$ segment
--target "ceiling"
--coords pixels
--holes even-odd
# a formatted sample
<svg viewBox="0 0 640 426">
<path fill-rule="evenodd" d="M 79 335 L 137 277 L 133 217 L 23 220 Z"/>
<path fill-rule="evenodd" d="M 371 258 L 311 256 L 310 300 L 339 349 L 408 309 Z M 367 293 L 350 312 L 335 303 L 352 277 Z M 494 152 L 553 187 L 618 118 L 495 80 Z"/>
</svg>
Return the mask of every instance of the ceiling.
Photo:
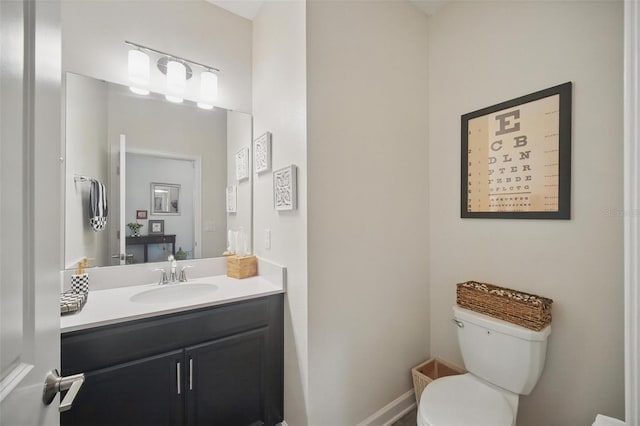
<svg viewBox="0 0 640 426">
<path fill-rule="evenodd" d="M 220 7 L 240 16 L 250 20 L 253 20 L 257 14 L 264 0 L 205 0 L 210 3 Z M 439 8 L 450 0 L 408 0 L 428 15 L 434 14 Z"/>
</svg>

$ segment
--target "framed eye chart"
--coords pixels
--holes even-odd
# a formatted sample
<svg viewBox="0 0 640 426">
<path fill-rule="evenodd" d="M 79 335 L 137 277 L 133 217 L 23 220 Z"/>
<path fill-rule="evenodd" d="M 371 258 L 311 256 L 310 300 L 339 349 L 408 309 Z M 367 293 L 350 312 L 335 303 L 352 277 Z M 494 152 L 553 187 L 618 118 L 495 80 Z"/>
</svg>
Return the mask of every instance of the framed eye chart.
<svg viewBox="0 0 640 426">
<path fill-rule="evenodd" d="M 560 85 L 466 114 L 461 117 L 461 218 L 550 219 L 570 219 L 571 119 L 572 82 Z"/>
</svg>

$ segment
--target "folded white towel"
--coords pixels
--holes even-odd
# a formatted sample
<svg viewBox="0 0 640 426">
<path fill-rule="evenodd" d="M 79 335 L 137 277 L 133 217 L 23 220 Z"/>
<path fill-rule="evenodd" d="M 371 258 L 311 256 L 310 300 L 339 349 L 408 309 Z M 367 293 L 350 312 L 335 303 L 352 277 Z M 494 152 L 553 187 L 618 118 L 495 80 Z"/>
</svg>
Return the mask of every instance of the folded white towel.
<svg viewBox="0 0 640 426">
<path fill-rule="evenodd" d="M 599 414 L 596 417 L 595 421 L 592 426 L 624 426 L 625 424 L 626 423 L 617 419 L 606 416 Z"/>
</svg>

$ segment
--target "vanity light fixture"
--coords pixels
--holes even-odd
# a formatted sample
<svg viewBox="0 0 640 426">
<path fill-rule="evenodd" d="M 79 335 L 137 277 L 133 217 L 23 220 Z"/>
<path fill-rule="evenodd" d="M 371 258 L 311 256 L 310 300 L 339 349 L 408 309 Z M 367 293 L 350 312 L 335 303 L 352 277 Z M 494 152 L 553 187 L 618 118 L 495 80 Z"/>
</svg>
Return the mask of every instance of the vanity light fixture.
<svg viewBox="0 0 640 426">
<path fill-rule="evenodd" d="M 197 106 L 203 109 L 213 109 L 213 104 L 217 101 L 218 88 L 217 81 L 218 79 L 216 74 L 210 71 L 205 71 L 200 74 L 200 93 L 201 101 L 197 103 Z"/>
<path fill-rule="evenodd" d="M 150 71 L 149 62 L 149 56 L 140 49 L 130 49 L 128 55 L 128 77 L 132 84 L 129 90 L 141 95 L 148 95 L 149 91 L 147 88 L 149 84 Z"/>
<path fill-rule="evenodd" d="M 157 67 L 166 77 L 166 92 L 165 97 L 168 101 L 179 103 L 183 101 L 188 81 L 192 77 L 194 72 L 192 66 L 204 69 L 200 74 L 200 85 L 198 107 L 205 109 L 213 109 L 218 93 L 218 77 L 219 69 L 151 48 L 128 41 L 124 43 L 133 47 L 129 52 L 129 78 L 133 84 L 130 88 L 134 93 L 143 94 L 149 94 L 148 88 L 150 77 L 149 56 L 147 52 L 154 53 L 160 57 L 157 62 Z"/>
<path fill-rule="evenodd" d="M 183 101 L 183 97 L 186 87 L 186 68 L 183 63 L 173 60 L 169 60 L 166 67 L 167 71 L 166 88 L 167 92 L 165 98 L 171 102 L 180 103 Z"/>
</svg>

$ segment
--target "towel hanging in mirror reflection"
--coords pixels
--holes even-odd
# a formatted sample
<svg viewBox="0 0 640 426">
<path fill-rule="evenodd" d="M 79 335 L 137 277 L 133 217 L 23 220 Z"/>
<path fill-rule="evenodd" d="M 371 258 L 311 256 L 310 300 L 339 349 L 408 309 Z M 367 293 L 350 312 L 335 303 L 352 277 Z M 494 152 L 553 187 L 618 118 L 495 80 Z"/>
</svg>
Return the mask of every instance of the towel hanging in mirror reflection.
<svg viewBox="0 0 640 426">
<path fill-rule="evenodd" d="M 108 211 L 107 199 L 105 186 L 96 179 L 91 179 L 90 202 L 90 226 L 94 232 L 102 231 L 106 228 Z"/>
</svg>

